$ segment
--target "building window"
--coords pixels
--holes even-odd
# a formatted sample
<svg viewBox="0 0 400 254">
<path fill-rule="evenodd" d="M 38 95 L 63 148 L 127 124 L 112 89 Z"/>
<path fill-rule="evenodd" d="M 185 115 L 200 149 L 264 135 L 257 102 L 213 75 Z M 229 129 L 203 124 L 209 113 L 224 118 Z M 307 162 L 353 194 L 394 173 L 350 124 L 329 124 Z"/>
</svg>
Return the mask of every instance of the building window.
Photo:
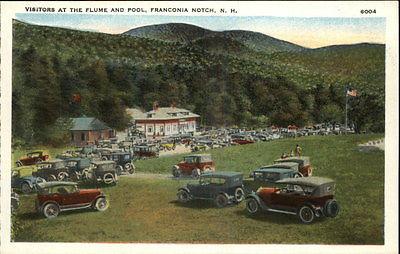
<svg viewBox="0 0 400 254">
<path fill-rule="evenodd" d="M 164 132 L 164 127 L 162 126 L 160 126 L 160 132 Z"/>
<path fill-rule="evenodd" d="M 148 129 L 148 133 L 151 133 L 153 130 L 151 126 L 149 126 Z"/>
<path fill-rule="evenodd" d="M 85 133 L 81 133 L 81 141 L 85 141 Z"/>
<path fill-rule="evenodd" d="M 170 130 L 170 128 L 169 124 L 166 128 L 167 132 L 171 131 Z"/>
</svg>

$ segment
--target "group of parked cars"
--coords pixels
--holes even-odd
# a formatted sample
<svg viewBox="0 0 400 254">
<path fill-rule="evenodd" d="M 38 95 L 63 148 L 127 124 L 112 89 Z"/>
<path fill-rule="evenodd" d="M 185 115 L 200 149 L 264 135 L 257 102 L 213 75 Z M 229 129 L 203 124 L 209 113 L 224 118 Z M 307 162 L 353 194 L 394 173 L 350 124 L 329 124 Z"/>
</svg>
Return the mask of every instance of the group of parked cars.
<svg viewBox="0 0 400 254">
<path fill-rule="evenodd" d="M 339 206 L 337 202 L 334 198 L 334 192 L 335 184 L 333 180 L 327 178 L 312 176 L 312 169 L 309 158 L 304 156 L 290 157 L 276 160 L 273 165 L 263 166 L 254 170 L 250 173 L 249 177 L 245 178 L 242 173 L 234 172 L 219 172 L 215 171 L 215 165 L 210 155 L 205 154 L 203 155 L 193 155 L 184 157 L 183 161 L 173 166 L 172 172 L 175 177 L 180 177 L 180 174 L 176 174 L 177 170 L 193 177 L 198 177 L 199 180 L 197 184 L 190 183 L 185 186 L 178 189 L 177 196 L 178 201 L 184 203 L 200 199 L 213 201 L 217 207 L 221 208 L 231 204 L 238 204 L 246 199 L 246 209 L 249 215 L 253 215 L 263 211 L 266 212 L 275 212 L 287 214 L 296 215 L 302 222 L 307 224 L 313 222 L 316 217 L 337 217 L 339 210 Z"/>
</svg>

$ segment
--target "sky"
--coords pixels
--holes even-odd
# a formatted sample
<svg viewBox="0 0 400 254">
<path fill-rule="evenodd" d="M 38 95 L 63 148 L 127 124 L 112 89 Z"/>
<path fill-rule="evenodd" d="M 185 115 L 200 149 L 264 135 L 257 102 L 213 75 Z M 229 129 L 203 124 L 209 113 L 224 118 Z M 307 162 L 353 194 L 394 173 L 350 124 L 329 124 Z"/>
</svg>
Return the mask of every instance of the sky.
<svg viewBox="0 0 400 254">
<path fill-rule="evenodd" d="M 114 34 L 118 34 L 137 27 L 149 25 L 168 23 L 184 23 L 196 25 L 204 28 L 216 31 L 233 30 L 246 30 L 263 33 L 270 36 L 306 47 L 311 48 L 342 44 L 350 44 L 366 42 L 373 43 L 385 43 L 385 18 L 321 18 L 273 17 L 246 17 L 206 16 L 155 16 L 101 15 L 79 14 L 41 14 L 21 13 L 16 15 L 16 19 L 33 24 L 62 27 L 80 30 L 91 31 Z"/>
</svg>

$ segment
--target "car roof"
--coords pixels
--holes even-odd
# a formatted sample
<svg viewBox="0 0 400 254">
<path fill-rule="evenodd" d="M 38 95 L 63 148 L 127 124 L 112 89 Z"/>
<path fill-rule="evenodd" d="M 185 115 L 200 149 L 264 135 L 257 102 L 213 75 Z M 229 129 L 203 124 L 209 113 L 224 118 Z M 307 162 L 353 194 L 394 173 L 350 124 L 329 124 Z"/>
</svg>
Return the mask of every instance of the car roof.
<svg viewBox="0 0 400 254">
<path fill-rule="evenodd" d="M 328 178 L 322 177 L 310 176 L 312 177 L 307 177 L 291 178 L 287 178 L 280 180 L 277 181 L 277 183 L 305 185 L 309 186 L 313 186 L 313 187 L 328 183 L 334 183 L 334 181 L 333 180 Z"/>
<path fill-rule="evenodd" d="M 293 172 L 293 170 L 289 168 L 272 167 L 268 167 L 268 168 L 261 167 L 261 168 L 255 170 L 252 172 L 262 172 L 279 173 L 284 173 Z"/>
<path fill-rule="evenodd" d="M 211 172 L 202 174 L 201 176 L 208 177 L 220 177 L 227 178 L 235 176 L 239 176 L 243 175 L 243 173 L 237 172 L 220 171 L 216 172 Z"/>
<path fill-rule="evenodd" d="M 93 161 L 90 163 L 98 165 L 106 164 L 115 163 L 114 161 L 108 160 L 103 160 L 101 161 Z"/>
<path fill-rule="evenodd" d="M 46 188 L 58 186 L 71 186 L 76 185 L 78 184 L 74 182 L 58 181 L 53 181 L 49 182 L 46 182 L 38 183 L 38 186 L 41 188 Z"/>
<path fill-rule="evenodd" d="M 281 158 L 280 158 L 274 161 L 281 161 L 283 162 L 290 161 L 309 160 L 309 157 L 307 156 L 291 156 L 293 157 Z"/>
<path fill-rule="evenodd" d="M 299 166 L 298 165 L 298 163 L 294 162 L 283 162 L 285 163 L 274 164 L 260 167 L 263 168 L 283 168 L 287 169 L 295 167 Z"/>
<path fill-rule="evenodd" d="M 207 156 L 211 156 L 211 154 L 194 154 L 185 156 L 183 157 L 198 157 Z"/>
<path fill-rule="evenodd" d="M 53 160 L 44 161 L 39 164 L 43 164 L 54 163 L 59 162 L 64 162 L 64 160 L 60 159 L 51 159 Z"/>
<path fill-rule="evenodd" d="M 31 151 L 33 152 L 29 152 L 26 154 L 39 153 L 43 153 L 43 151 Z"/>
</svg>

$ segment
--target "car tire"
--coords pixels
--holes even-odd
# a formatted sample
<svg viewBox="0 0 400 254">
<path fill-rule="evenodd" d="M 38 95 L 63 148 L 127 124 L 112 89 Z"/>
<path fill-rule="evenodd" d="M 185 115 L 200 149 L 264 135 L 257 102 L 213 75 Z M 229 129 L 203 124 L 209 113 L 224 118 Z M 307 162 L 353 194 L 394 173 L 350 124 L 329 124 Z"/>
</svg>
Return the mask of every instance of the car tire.
<svg viewBox="0 0 400 254">
<path fill-rule="evenodd" d="M 115 178 L 113 174 L 111 173 L 107 173 L 103 175 L 103 182 L 108 185 L 111 184 L 115 182 Z"/>
<path fill-rule="evenodd" d="M 23 165 L 21 161 L 17 161 L 16 163 L 17 167 L 22 167 Z"/>
<path fill-rule="evenodd" d="M 33 190 L 29 184 L 28 182 L 23 182 L 21 185 L 21 190 L 23 194 L 28 194 L 32 192 Z"/>
<path fill-rule="evenodd" d="M 333 218 L 337 216 L 339 212 L 340 208 L 336 200 L 334 199 L 331 199 L 327 200 L 324 206 L 324 214 L 326 217 L 330 217 Z"/>
<path fill-rule="evenodd" d="M 298 216 L 302 223 L 307 224 L 308 224 L 312 223 L 315 217 L 315 215 L 313 209 L 310 207 L 305 205 L 300 208 L 298 212 Z"/>
<path fill-rule="evenodd" d="M 104 160 L 108 160 L 109 159 L 105 156 L 103 156 L 102 155 L 101 160 L 106 161 Z"/>
<path fill-rule="evenodd" d="M 295 173 L 294 178 L 299 178 L 304 176 L 299 172 L 296 172 L 298 173 Z"/>
<path fill-rule="evenodd" d="M 43 209 L 43 213 L 46 218 L 51 219 L 57 217 L 60 211 L 60 210 L 57 204 L 53 203 L 49 203 L 45 205 Z"/>
<path fill-rule="evenodd" d="M 216 206 L 219 208 L 223 208 L 223 207 L 227 206 L 229 201 L 227 195 L 223 193 L 221 193 L 216 196 L 214 201 Z"/>
<path fill-rule="evenodd" d="M 51 174 L 47 177 L 46 181 L 57 181 L 57 177 L 55 175 Z"/>
<path fill-rule="evenodd" d="M 109 204 L 106 198 L 104 197 L 99 197 L 101 198 L 97 198 L 95 202 L 94 208 L 98 211 L 102 212 L 108 209 Z"/>
<path fill-rule="evenodd" d="M 126 172 L 128 172 L 130 174 L 134 174 L 135 172 L 135 167 L 131 162 L 130 164 L 129 162 L 125 164 L 125 168 Z"/>
<path fill-rule="evenodd" d="M 179 190 L 177 194 L 177 198 L 179 202 L 184 203 L 186 203 L 191 200 L 189 192 L 185 190 Z"/>
<path fill-rule="evenodd" d="M 258 202 L 255 198 L 249 198 L 246 203 L 246 209 L 248 213 L 248 214 L 253 215 L 259 213 L 260 209 L 260 206 Z"/>
<path fill-rule="evenodd" d="M 57 180 L 60 181 L 66 180 L 69 176 L 68 173 L 64 172 L 60 172 L 57 176 Z"/>
<path fill-rule="evenodd" d="M 235 198 L 235 202 L 237 203 L 241 203 L 239 202 L 243 201 L 244 197 L 245 197 L 245 193 L 243 189 L 244 188 L 239 187 L 235 189 L 235 193 L 234 194 Z"/>
<path fill-rule="evenodd" d="M 198 178 L 200 175 L 201 174 L 200 169 L 196 168 L 192 170 L 192 174 L 191 174 L 193 178 Z"/>
</svg>

